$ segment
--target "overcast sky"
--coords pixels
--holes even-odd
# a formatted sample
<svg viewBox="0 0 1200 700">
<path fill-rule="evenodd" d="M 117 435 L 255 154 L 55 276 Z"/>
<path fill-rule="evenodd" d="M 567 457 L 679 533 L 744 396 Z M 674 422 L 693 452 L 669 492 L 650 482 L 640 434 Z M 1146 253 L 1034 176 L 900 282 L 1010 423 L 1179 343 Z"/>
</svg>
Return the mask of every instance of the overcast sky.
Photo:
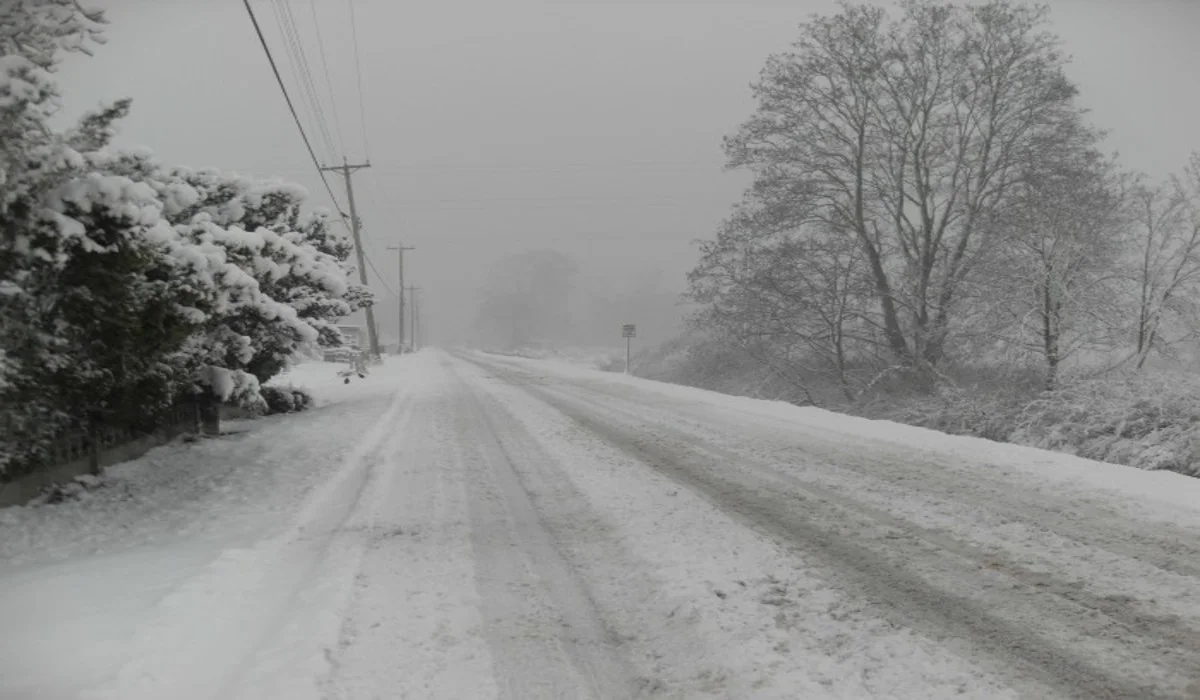
<svg viewBox="0 0 1200 700">
<path fill-rule="evenodd" d="M 474 313 L 475 287 L 486 265 L 508 252 L 551 246 L 579 260 L 592 284 L 618 287 L 635 275 L 661 273 L 663 289 L 680 290 L 695 257 L 694 239 L 710 236 L 747 181 L 742 175 L 722 173 L 721 139 L 754 109 L 748 88 L 768 54 L 786 49 L 807 14 L 835 9 L 825 0 L 690 2 L 530 2 L 506 0 L 356 0 L 367 144 L 364 148 L 347 0 L 289 0 L 335 148 L 331 155 L 312 115 L 302 107 L 302 117 L 322 161 L 369 158 L 372 167 L 354 178 L 369 254 L 389 285 L 396 287 L 395 256 L 385 248 L 400 241 L 418 248 L 409 256 L 408 281 L 426 289 L 430 323 L 445 340 L 461 333 Z M 60 73 L 69 116 L 107 100 L 132 96 L 134 112 L 123 126 L 119 144 L 149 146 L 166 162 L 287 178 L 305 185 L 321 203 L 328 204 L 240 0 L 92 0 L 109 11 L 109 42 L 91 58 L 71 58 Z M 1074 59 L 1071 71 L 1097 124 L 1107 128 L 1126 165 L 1160 176 L 1178 169 L 1200 142 L 1200 41 L 1200 3 L 1193 0 L 1058 0 L 1051 3 L 1056 28 Z M 251 0 L 295 100 L 303 98 L 280 33 L 274 0 Z M 338 106 L 331 110 L 324 74 L 327 65 Z M 321 61 L 314 11 L 319 22 L 326 62 Z M 341 179 L 330 180 L 344 206 Z"/>
</svg>

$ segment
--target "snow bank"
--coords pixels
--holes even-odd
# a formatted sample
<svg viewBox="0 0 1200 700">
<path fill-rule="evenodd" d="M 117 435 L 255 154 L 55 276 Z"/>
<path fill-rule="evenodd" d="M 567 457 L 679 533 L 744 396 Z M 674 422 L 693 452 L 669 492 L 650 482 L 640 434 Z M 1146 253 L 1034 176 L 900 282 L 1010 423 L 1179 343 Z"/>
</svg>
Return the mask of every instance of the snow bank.
<svg viewBox="0 0 1200 700">
<path fill-rule="evenodd" d="M 406 383 L 406 360 L 412 356 L 398 357 L 390 356 L 384 358 L 384 365 L 367 366 L 368 374 L 363 380 L 353 376 L 348 384 L 337 374 L 348 367 L 346 363 L 328 362 L 317 360 L 299 362 L 267 382 L 269 386 L 290 387 L 309 390 L 314 396 L 316 407 L 335 405 L 349 401 L 357 401 L 367 397 L 384 395 Z"/>
<path fill-rule="evenodd" d="M 489 354 L 519 358 L 553 360 L 580 367 L 610 371 L 623 371 L 625 348 L 593 348 L 571 347 L 554 348 L 548 347 L 526 347 L 513 350 L 487 350 Z"/>
<path fill-rule="evenodd" d="M 332 539 L 366 487 L 374 464 L 372 452 L 394 424 L 403 394 L 422 373 L 416 358 L 390 358 L 366 378 L 346 385 L 335 379 L 336 366 L 313 362 L 295 367 L 289 377 L 305 382 L 322 404 L 305 413 L 269 417 L 239 424 L 232 435 L 159 447 L 141 458 L 108 469 L 99 487 L 82 493 L 81 499 L 48 506 L 0 508 L 0 615 L 7 633 L 0 636 L 0 697 L 186 698 L 228 696 L 237 675 L 254 671 L 252 681 L 274 684 L 284 677 L 306 678 L 311 689 L 322 664 L 321 645 L 336 642 L 337 607 L 345 603 L 348 572 L 357 566 L 352 545 Z M 260 670 L 240 666 L 256 648 L 271 656 Z M 293 616 L 291 606 L 307 611 L 301 630 L 279 625 Z M 285 670 L 271 673 L 273 662 L 290 660 Z"/>
<path fill-rule="evenodd" d="M 1200 512 L 1200 480 L 1172 472 L 1144 470 L 1026 446 L 995 442 L 980 438 L 953 435 L 889 421 L 868 419 L 811 407 L 800 407 L 785 403 L 725 395 L 699 389 L 611 373 L 589 370 L 561 361 L 511 358 L 505 361 L 567 377 L 619 387 L 633 387 L 711 410 L 739 412 L 839 434 L 848 442 L 863 440 L 963 457 L 964 464 L 979 464 L 983 468 L 1022 473 L 1045 488 L 1070 488 L 1133 495 L 1140 501 L 1130 506 L 1140 508 L 1149 519 L 1170 521 L 1170 514 L 1151 507 L 1153 503 Z"/>
</svg>

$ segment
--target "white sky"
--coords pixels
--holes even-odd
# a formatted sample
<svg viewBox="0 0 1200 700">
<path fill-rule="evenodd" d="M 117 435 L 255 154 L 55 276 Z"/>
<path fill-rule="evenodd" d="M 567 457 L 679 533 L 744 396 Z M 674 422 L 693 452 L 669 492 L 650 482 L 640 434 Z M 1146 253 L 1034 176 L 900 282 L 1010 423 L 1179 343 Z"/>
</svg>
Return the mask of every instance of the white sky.
<svg viewBox="0 0 1200 700">
<path fill-rule="evenodd" d="M 592 283 L 617 288 L 634 275 L 659 272 L 663 289 L 680 290 L 695 259 L 694 239 L 710 237 L 746 182 L 743 175 L 722 173 L 721 139 L 753 111 L 748 87 L 768 54 L 786 49 L 806 15 L 835 8 L 825 0 L 690 2 L 550 2 L 462 0 L 356 0 L 371 167 L 354 180 L 370 256 L 395 289 L 395 257 L 385 249 L 400 240 L 419 249 L 409 255 L 407 283 L 424 287 L 429 322 L 445 340 L 461 332 L 474 314 L 475 284 L 488 264 L 508 252 L 550 246 L 579 259 Z M 134 113 L 125 121 L 119 144 L 150 146 L 165 162 L 226 169 L 299 181 L 324 203 L 328 203 L 239 0 L 114 0 L 91 3 L 109 10 L 109 42 L 92 58 L 71 58 L 61 72 L 68 117 L 119 96 L 134 97 Z M 1050 3 L 1085 103 L 1127 165 L 1160 177 L 1179 168 L 1200 142 L 1200 0 L 1060 0 Z M 327 102 L 326 120 L 352 162 L 364 158 L 347 0 L 289 0 L 319 93 L 327 95 L 312 13 L 318 16 L 337 103 L 337 124 Z M 270 0 L 251 0 L 296 101 L 300 98 Z M 301 112 L 319 157 L 330 159 L 311 115 Z M 344 202 L 341 181 L 330 179 Z"/>
</svg>

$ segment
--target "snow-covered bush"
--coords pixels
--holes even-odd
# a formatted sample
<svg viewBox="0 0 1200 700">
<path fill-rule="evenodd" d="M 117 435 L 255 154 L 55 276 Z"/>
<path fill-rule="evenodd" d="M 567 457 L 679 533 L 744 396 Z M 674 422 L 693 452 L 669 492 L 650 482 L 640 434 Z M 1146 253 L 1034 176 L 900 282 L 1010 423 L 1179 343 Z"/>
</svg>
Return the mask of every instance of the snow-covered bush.
<svg viewBox="0 0 1200 700">
<path fill-rule="evenodd" d="M 932 392 L 894 390 L 883 382 L 857 402 L 827 400 L 818 405 L 868 418 L 889 420 L 946 432 L 1036 447 L 1146 469 L 1163 469 L 1200 477 L 1200 381 L 1184 372 L 1150 374 L 1137 372 L 1127 375 L 1112 372 L 1095 379 L 1070 378 L 1054 391 L 1044 391 L 1043 374 L 1036 365 L 1005 367 L 975 365 L 944 366 L 943 376 Z M 635 372 L 640 376 L 743 396 L 801 402 L 808 396 L 836 400 L 837 389 L 814 374 L 807 386 L 809 393 L 733 346 L 701 335 L 680 337 L 635 358 Z"/>
<path fill-rule="evenodd" d="M 1048 393 L 1029 403 L 1017 417 L 1009 439 L 1014 442 L 1077 454 L 1084 457 L 1151 469 L 1162 469 L 1200 476 L 1200 461 L 1193 457 L 1193 442 L 1200 438 L 1200 385 L 1191 377 L 1167 374 L 1156 376 L 1137 375 L 1127 378 L 1082 382 Z"/>
<path fill-rule="evenodd" d="M 313 396 L 306 390 L 290 386 L 268 385 L 261 388 L 261 393 L 266 403 L 268 414 L 290 413 L 302 411 L 311 408 L 314 402 Z"/>
<path fill-rule="evenodd" d="M 337 320 L 372 302 L 369 290 L 349 282 L 351 245 L 344 237 L 334 235 L 328 214 L 324 210 L 302 215 L 301 210 L 306 194 L 302 188 L 277 181 L 260 181 L 210 170 L 193 171 L 177 168 L 165 173 L 163 189 L 188 187 L 198 192 L 196 203 L 174 215 L 186 239 L 196 246 L 222 248 L 226 261 L 243 271 L 257 286 L 255 301 L 229 307 L 212 329 L 221 336 L 231 331 L 246 340 L 252 355 L 236 347 L 221 358 L 222 366 L 242 369 L 265 382 L 285 369 L 294 355 L 306 344 L 340 345 L 341 338 L 335 327 Z"/>
<path fill-rule="evenodd" d="M 675 338 L 658 347 L 635 355 L 632 368 L 637 376 L 696 387 L 733 395 L 784 401 L 800 405 L 834 406 L 840 396 L 837 386 L 822 374 L 805 375 L 800 368 L 773 364 L 754 350 L 703 332 L 691 332 Z"/>
<path fill-rule="evenodd" d="M 1053 392 L 1032 392 L 1024 396 L 1015 392 L 983 391 L 946 387 L 931 396 L 898 399 L 855 408 L 856 413 L 944 431 L 1064 452 L 1088 458 L 1154 470 L 1163 469 L 1200 477 L 1200 384 L 1190 377 L 1177 375 L 1148 376 L 1139 374 L 1128 377 L 1118 376 L 1067 383 Z"/>
<path fill-rule="evenodd" d="M 116 152 L 108 145 L 131 104 L 125 99 L 83 117 L 75 127 L 59 132 L 49 125 L 59 98 L 52 74 L 61 50 L 82 50 L 99 39 L 103 16 L 82 10 L 73 0 L 16 0 L 0 5 L 0 428 L 0 479 L 8 479 L 44 460 L 47 445 L 65 430 L 103 425 L 150 428 L 173 401 L 196 391 L 218 400 L 266 410 L 261 384 L 284 369 L 297 350 L 312 344 L 341 344 L 333 323 L 371 301 L 370 292 L 348 282 L 350 243 L 334 233 L 326 212 L 302 212 L 306 193 L 297 186 L 204 170 L 168 168 L 143 151 Z"/>
<path fill-rule="evenodd" d="M 73 0 L 18 0 L 0 5 L 0 350 L 0 425 L 4 425 L 0 477 L 10 464 L 30 463 L 61 430 L 89 420 L 96 411 L 115 407 L 122 392 L 153 383 L 165 370 L 152 354 L 123 355 L 135 335 L 152 350 L 156 338 L 175 332 L 168 318 L 158 327 L 142 328 L 142 320 L 171 312 L 154 250 L 164 230 L 151 192 L 129 180 L 94 171 L 88 156 L 111 136 L 110 124 L 129 107 L 124 101 L 85 117 L 74 129 L 57 133 L 48 123 L 58 106 L 58 90 L 51 76 L 61 50 L 84 50 L 99 37 L 102 15 L 83 11 Z M 149 404 L 156 398 L 152 390 L 146 397 Z"/>
</svg>

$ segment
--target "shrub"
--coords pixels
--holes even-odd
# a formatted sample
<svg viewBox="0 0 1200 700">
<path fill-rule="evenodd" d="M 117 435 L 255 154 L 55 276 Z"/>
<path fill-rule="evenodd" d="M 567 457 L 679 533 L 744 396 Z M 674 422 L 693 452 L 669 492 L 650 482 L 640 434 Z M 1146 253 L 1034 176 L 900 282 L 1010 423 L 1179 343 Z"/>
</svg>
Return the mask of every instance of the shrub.
<svg viewBox="0 0 1200 700">
<path fill-rule="evenodd" d="M 270 385 L 261 388 L 261 393 L 267 404 L 267 415 L 298 412 L 311 408 L 313 404 L 313 396 L 306 390 L 290 386 L 280 386 Z"/>
</svg>

